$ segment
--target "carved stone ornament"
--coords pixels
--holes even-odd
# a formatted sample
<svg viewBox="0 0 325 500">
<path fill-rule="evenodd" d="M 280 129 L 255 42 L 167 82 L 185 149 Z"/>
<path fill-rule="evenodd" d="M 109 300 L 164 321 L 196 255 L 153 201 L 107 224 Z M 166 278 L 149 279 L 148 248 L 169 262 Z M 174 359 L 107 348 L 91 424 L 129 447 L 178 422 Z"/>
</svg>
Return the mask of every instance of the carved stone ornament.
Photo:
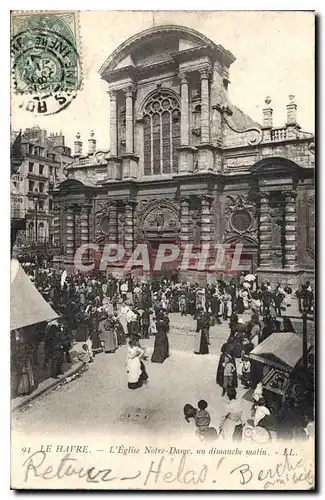
<svg viewBox="0 0 325 500">
<path fill-rule="evenodd" d="M 310 143 L 308 147 L 309 151 L 313 154 L 315 154 L 315 143 L 314 141 Z"/>
<path fill-rule="evenodd" d="M 96 221 L 96 241 L 101 242 L 107 239 L 109 235 L 109 209 L 112 202 L 107 202 L 105 203 L 98 203 L 96 213 L 95 211 Z"/>
<path fill-rule="evenodd" d="M 232 125 L 230 123 L 226 116 L 226 114 L 224 111 L 223 116 L 224 120 L 227 125 L 232 131 L 238 133 L 236 134 L 248 133 L 247 138 L 247 143 L 250 145 L 257 145 L 261 143 L 263 138 L 262 130 L 256 127 L 252 127 L 245 129 L 241 130 L 237 129 Z"/>
<path fill-rule="evenodd" d="M 107 163 L 106 158 L 108 151 L 98 151 L 94 153 L 94 161 L 99 165 L 104 165 Z"/>
<path fill-rule="evenodd" d="M 179 213 L 180 209 L 179 205 L 172 200 L 166 199 L 155 201 L 143 201 L 139 202 L 136 212 L 137 226 L 135 233 L 135 238 L 137 242 L 145 241 L 151 237 L 157 237 L 167 235 L 177 236 L 180 230 L 180 222 Z"/>
<path fill-rule="evenodd" d="M 247 195 L 238 195 L 234 196 L 231 195 L 227 196 L 228 203 L 224 211 L 224 214 L 226 218 L 226 227 L 224 233 L 224 240 L 229 238 L 230 235 L 243 236 L 248 236 L 253 240 L 257 242 L 257 236 L 258 230 L 257 226 L 256 205 L 249 200 Z"/>
</svg>

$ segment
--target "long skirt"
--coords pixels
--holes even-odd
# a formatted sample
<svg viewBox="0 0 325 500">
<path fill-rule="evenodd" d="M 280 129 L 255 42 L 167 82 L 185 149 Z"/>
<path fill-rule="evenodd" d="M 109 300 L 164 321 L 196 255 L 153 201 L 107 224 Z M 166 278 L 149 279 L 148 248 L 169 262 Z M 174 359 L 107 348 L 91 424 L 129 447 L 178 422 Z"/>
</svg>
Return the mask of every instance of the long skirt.
<svg viewBox="0 0 325 500">
<path fill-rule="evenodd" d="M 105 353 L 111 352 L 115 352 L 118 346 L 116 333 L 112 330 L 107 330 L 103 332 L 102 332 L 100 336 L 102 341 L 104 342 L 104 349 Z"/>
<path fill-rule="evenodd" d="M 154 350 L 151 359 L 152 362 L 161 363 L 163 363 L 166 358 L 169 357 L 169 344 L 167 335 L 165 331 L 158 330 L 156 334 L 155 339 Z"/>
<path fill-rule="evenodd" d="M 142 386 L 145 381 L 148 380 L 148 375 L 146 371 L 144 363 L 139 358 L 129 359 L 127 364 L 128 366 L 128 389 L 136 389 Z"/>
<path fill-rule="evenodd" d="M 126 339 L 124 329 L 122 325 L 122 324 L 118 325 L 117 324 L 116 332 L 118 345 L 125 345 L 126 343 Z"/>
<path fill-rule="evenodd" d="M 197 354 L 209 354 L 209 350 L 208 346 L 207 337 L 205 331 L 200 331 L 196 333 L 196 334 L 194 342 L 194 353 Z"/>
</svg>

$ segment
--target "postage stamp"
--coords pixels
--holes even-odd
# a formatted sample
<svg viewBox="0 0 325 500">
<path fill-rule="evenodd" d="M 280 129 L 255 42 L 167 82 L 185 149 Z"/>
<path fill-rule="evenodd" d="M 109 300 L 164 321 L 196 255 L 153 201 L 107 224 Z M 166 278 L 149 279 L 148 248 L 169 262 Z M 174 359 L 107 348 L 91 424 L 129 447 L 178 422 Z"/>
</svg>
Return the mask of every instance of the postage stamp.
<svg viewBox="0 0 325 500">
<path fill-rule="evenodd" d="M 49 12 L 35 13 L 26 13 L 12 14 L 11 27 L 12 83 L 13 92 L 23 97 L 21 106 L 27 111 L 41 115 L 49 115 L 57 113 L 66 108 L 76 96 L 81 86 L 81 74 L 80 55 L 78 51 L 77 12 Z"/>
</svg>

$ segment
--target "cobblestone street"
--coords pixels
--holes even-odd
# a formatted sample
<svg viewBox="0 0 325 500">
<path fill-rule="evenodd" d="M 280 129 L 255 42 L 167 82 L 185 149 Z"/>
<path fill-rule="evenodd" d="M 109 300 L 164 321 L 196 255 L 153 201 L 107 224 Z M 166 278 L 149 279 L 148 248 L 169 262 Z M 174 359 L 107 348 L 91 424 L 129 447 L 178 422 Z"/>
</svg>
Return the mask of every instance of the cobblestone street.
<svg viewBox="0 0 325 500">
<path fill-rule="evenodd" d="M 194 355 L 193 350 L 196 321 L 189 317 L 182 317 L 177 313 L 170 315 L 171 325 L 169 337 L 170 349 L 170 357 L 162 364 L 151 363 L 150 359 L 155 337 L 140 342 L 147 347 L 149 359 L 146 363 L 149 379 L 149 383 L 134 392 L 127 388 L 126 360 L 127 346 L 120 347 L 115 354 L 98 354 L 88 370 L 79 378 L 64 385 L 36 400 L 28 407 L 22 411 L 13 415 L 13 429 L 25 433 L 37 433 L 41 427 L 43 435 L 49 434 L 64 435 L 76 432 L 101 432 L 105 433 L 120 432 L 124 434 L 141 431 L 158 433 L 193 434 L 194 426 L 184 420 L 183 411 L 184 404 L 189 403 L 196 405 L 199 399 L 205 399 L 209 404 L 208 409 L 211 415 L 211 426 L 218 427 L 225 400 L 221 395 L 221 388 L 215 383 L 216 372 L 221 346 L 229 334 L 228 324 L 217 325 L 210 329 L 210 353 L 206 355 Z M 250 403 L 243 400 L 244 411 L 248 415 Z M 238 396 L 241 397 L 246 391 L 239 387 Z"/>
</svg>

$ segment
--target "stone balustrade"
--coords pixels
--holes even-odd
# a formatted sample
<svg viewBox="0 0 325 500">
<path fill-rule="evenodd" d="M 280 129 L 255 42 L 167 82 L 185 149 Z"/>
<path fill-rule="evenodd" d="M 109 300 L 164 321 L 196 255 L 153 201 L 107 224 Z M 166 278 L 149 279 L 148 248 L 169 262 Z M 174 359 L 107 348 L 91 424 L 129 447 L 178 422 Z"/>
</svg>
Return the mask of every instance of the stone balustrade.
<svg viewBox="0 0 325 500">
<path fill-rule="evenodd" d="M 287 132 L 286 128 L 275 128 L 271 130 L 271 141 L 279 141 L 287 139 Z"/>
</svg>

